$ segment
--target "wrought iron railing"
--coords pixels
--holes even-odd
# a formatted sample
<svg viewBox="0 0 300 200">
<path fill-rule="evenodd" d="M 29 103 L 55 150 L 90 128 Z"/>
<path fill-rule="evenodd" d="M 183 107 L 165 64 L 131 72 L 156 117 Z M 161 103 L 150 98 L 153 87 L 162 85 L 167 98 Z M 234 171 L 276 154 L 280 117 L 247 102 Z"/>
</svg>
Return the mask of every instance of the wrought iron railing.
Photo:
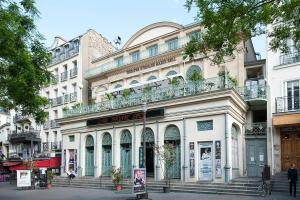
<svg viewBox="0 0 300 200">
<path fill-rule="evenodd" d="M 52 107 L 58 106 L 63 104 L 63 97 L 61 96 L 59 97 L 53 98 L 51 101 Z"/>
<path fill-rule="evenodd" d="M 58 83 L 59 77 L 59 75 L 57 73 L 56 75 L 52 75 L 54 76 L 52 80 L 52 83 L 53 85 Z"/>
<path fill-rule="evenodd" d="M 50 120 L 50 127 L 53 128 L 58 128 L 59 126 L 59 125 L 56 120 Z"/>
<path fill-rule="evenodd" d="M 298 96 L 291 96 L 279 97 L 275 98 L 275 106 L 276 110 L 275 111 L 276 113 L 287 112 L 300 111 L 300 104 L 299 106 L 300 99 L 300 95 Z"/>
<path fill-rule="evenodd" d="M 236 89 L 241 96 L 242 96 L 245 101 L 258 100 L 258 99 L 263 100 L 267 100 L 267 98 L 268 86 L 265 84 L 261 85 L 254 85 L 242 87 L 240 87 Z"/>
<path fill-rule="evenodd" d="M 120 68 L 126 65 L 128 65 L 137 62 L 136 60 L 133 60 L 131 55 L 129 55 L 123 57 L 123 61 L 121 65 L 116 63 L 116 61 L 110 61 L 103 64 L 97 67 L 89 69 L 85 74 L 86 79 L 87 78 L 109 71 L 113 69 Z M 185 36 L 185 37 L 178 38 L 177 43 L 178 44 L 171 49 L 170 50 L 169 45 L 167 42 L 158 46 L 157 54 L 156 56 L 169 52 L 171 52 L 184 47 L 190 40 L 190 38 L 189 36 Z M 139 61 L 142 60 L 152 57 L 150 53 L 149 55 L 149 51 L 148 49 L 146 50 L 140 51 Z"/>
<path fill-rule="evenodd" d="M 75 78 L 78 74 L 78 69 L 79 68 L 75 67 L 74 68 L 70 70 L 70 78 Z"/>
<path fill-rule="evenodd" d="M 265 136 L 267 133 L 267 122 L 260 122 L 256 123 L 250 123 L 246 124 L 245 133 L 246 136 Z"/>
<path fill-rule="evenodd" d="M 70 96 L 70 102 L 73 102 L 77 101 L 77 92 L 74 92 L 69 94 Z"/>
<path fill-rule="evenodd" d="M 40 138 L 40 131 L 38 130 L 29 130 L 27 131 L 23 131 L 16 133 L 17 132 L 13 132 L 9 134 L 8 135 L 8 139 L 9 141 L 15 139 L 23 138 L 32 139 Z"/>
<path fill-rule="evenodd" d="M 64 95 L 63 96 L 63 103 L 65 104 L 69 102 L 69 96 L 70 95 L 66 94 Z"/>
<path fill-rule="evenodd" d="M 48 130 L 50 127 L 50 121 L 46 121 L 43 125 L 43 129 L 46 130 Z"/>
<path fill-rule="evenodd" d="M 62 61 L 74 56 L 75 55 L 79 53 L 79 47 L 73 47 L 75 48 L 70 48 L 68 51 L 64 52 L 61 54 L 54 57 L 53 56 L 50 62 L 51 65 Z"/>
<path fill-rule="evenodd" d="M 280 56 L 280 65 L 290 64 L 298 62 L 300 62 L 300 56 L 299 52 L 295 52 L 286 54 Z"/>
<path fill-rule="evenodd" d="M 177 85 L 170 85 L 167 87 L 154 87 L 150 90 L 144 88 L 144 91 L 140 93 L 135 93 L 131 94 L 127 97 L 120 96 L 113 99 L 89 105 L 80 105 L 75 108 L 67 110 L 63 112 L 64 117 L 74 116 L 79 115 L 117 109 L 139 105 L 141 105 L 146 102 L 150 103 L 160 101 L 168 100 L 182 97 L 195 95 L 207 92 L 219 90 L 223 90 L 229 88 L 233 88 L 236 86 L 228 78 L 227 82 L 223 77 L 216 77 L 203 80 L 184 83 Z"/>
<path fill-rule="evenodd" d="M 43 151 L 56 150 L 60 150 L 62 145 L 61 146 L 61 142 L 44 142 L 43 144 L 42 142 L 43 150 Z"/>
<path fill-rule="evenodd" d="M 64 71 L 66 72 L 62 72 L 61 75 L 61 82 L 69 80 L 68 79 L 68 71 Z"/>
<path fill-rule="evenodd" d="M 18 114 L 13 117 L 13 122 L 16 123 L 16 122 L 25 120 L 31 118 L 29 117 L 31 116 Z"/>
</svg>

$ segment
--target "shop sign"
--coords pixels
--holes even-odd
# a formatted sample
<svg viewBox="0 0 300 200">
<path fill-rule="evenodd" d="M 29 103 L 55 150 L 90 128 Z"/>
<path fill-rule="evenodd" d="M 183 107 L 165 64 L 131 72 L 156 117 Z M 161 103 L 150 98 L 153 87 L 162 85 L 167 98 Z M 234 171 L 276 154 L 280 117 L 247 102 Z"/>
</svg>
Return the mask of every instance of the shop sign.
<svg viewBox="0 0 300 200">
<path fill-rule="evenodd" d="M 144 112 L 137 112 L 133 113 L 130 113 L 118 115 L 111 116 L 98 118 L 94 119 L 87 120 L 87 126 L 103 124 L 110 123 L 124 122 L 128 121 L 137 120 L 142 120 L 144 115 Z M 146 118 L 157 117 L 163 117 L 164 115 L 164 109 L 162 108 L 158 109 L 156 109 L 147 111 L 146 114 Z"/>
<path fill-rule="evenodd" d="M 17 187 L 30 187 L 31 185 L 31 171 L 29 170 L 17 170 Z"/>
<path fill-rule="evenodd" d="M 146 193 L 146 169 L 144 168 L 135 168 L 132 170 L 133 184 L 133 194 L 141 194 Z"/>
</svg>

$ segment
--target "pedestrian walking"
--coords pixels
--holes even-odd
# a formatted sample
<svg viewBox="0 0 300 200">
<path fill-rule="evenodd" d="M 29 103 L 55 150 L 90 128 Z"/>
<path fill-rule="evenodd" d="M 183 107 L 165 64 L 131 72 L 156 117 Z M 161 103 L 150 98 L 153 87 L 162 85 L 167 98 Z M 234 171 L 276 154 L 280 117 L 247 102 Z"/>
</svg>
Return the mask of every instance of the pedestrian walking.
<svg viewBox="0 0 300 200">
<path fill-rule="evenodd" d="M 294 162 L 288 170 L 288 177 L 290 188 L 290 196 L 292 196 L 292 188 L 294 188 L 294 197 L 296 197 L 296 187 L 298 178 L 297 169 L 295 168 L 295 164 Z"/>
</svg>

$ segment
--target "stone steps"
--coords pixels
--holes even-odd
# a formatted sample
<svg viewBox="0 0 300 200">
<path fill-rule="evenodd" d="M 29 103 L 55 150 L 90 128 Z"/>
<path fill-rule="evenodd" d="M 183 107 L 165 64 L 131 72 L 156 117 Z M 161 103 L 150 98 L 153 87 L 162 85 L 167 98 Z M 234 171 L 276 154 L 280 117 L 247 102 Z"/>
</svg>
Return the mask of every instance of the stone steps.
<svg viewBox="0 0 300 200">
<path fill-rule="evenodd" d="M 272 176 L 272 191 L 277 192 L 288 192 L 289 190 L 289 185 L 287 176 L 287 172 L 281 172 Z M 297 189 L 297 193 L 300 193 L 300 185 L 298 180 Z M 300 171 L 298 171 L 298 175 L 300 172 Z"/>
<path fill-rule="evenodd" d="M 191 182 L 171 181 L 171 191 L 174 192 L 203 193 L 216 194 L 233 194 L 237 195 L 258 196 L 257 189 L 259 182 L 254 180 L 245 180 L 235 180 L 230 184 L 217 183 L 203 182 Z M 54 186 L 64 187 L 85 188 L 106 189 L 113 190 L 114 186 L 110 178 L 102 178 L 101 180 L 98 178 L 76 178 L 70 181 L 70 185 L 67 178 L 63 177 L 55 177 L 53 181 Z M 156 182 L 156 181 L 150 179 L 147 183 L 147 189 L 150 191 L 163 191 L 163 186 L 165 186 L 165 182 L 161 181 Z M 127 179 L 123 181 L 123 186 L 125 190 L 131 191 L 131 181 Z"/>
</svg>

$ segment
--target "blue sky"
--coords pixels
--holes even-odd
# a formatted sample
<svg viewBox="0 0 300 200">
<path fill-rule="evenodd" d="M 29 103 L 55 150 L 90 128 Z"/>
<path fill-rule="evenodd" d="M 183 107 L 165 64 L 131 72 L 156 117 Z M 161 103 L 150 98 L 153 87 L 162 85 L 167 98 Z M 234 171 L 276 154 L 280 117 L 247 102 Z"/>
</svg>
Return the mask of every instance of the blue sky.
<svg viewBox="0 0 300 200">
<path fill-rule="evenodd" d="M 53 42 L 53 38 L 57 35 L 61 36 L 67 40 L 69 40 L 77 36 L 82 34 L 91 28 L 95 30 L 111 41 L 117 36 L 121 36 L 123 45 L 136 32 L 149 24 L 161 21 L 173 21 L 185 25 L 194 22 L 194 18 L 196 15 L 195 9 L 188 13 L 184 6 L 185 0 L 110 0 L 108 1 L 100 0 L 36 0 L 37 6 L 40 12 L 40 19 L 38 19 L 37 23 L 39 31 L 43 34 L 46 40 L 45 42 L 48 47 Z M 263 59 L 265 56 L 265 38 L 263 37 L 254 40 L 255 51 L 262 53 Z"/>
</svg>

